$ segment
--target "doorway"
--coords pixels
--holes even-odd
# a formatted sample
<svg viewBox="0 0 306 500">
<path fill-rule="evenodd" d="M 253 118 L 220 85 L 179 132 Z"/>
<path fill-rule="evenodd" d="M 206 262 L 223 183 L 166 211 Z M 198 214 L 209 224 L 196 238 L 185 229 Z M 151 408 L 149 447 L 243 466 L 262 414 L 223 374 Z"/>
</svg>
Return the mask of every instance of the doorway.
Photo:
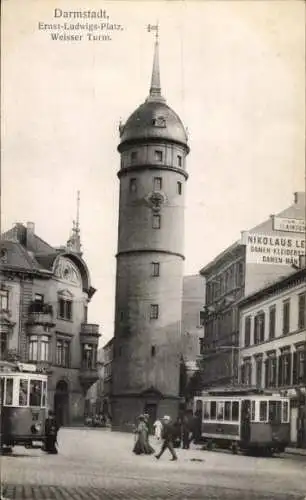
<svg viewBox="0 0 306 500">
<path fill-rule="evenodd" d="M 148 426 L 149 428 L 149 433 L 152 434 L 153 432 L 153 425 L 156 420 L 157 412 L 157 404 L 155 403 L 146 403 L 144 407 L 144 413 L 148 414 L 149 416 Z"/>
<path fill-rule="evenodd" d="M 61 380 L 57 383 L 54 398 L 54 410 L 57 422 L 59 426 L 64 426 L 69 424 L 69 393 L 67 381 Z"/>
</svg>

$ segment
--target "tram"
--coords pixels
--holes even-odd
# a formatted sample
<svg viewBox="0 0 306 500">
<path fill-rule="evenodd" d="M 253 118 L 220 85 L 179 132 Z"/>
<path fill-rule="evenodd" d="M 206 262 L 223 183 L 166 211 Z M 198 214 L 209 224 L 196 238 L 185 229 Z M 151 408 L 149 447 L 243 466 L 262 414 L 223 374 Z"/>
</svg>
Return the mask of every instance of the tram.
<svg viewBox="0 0 306 500">
<path fill-rule="evenodd" d="M 259 453 L 271 455 L 283 452 L 290 442 L 290 424 L 289 420 L 290 410 L 290 400 L 279 395 L 258 390 L 248 391 L 221 391 L 209 391 L 199 397 L 194 397 L 194 414 L 197 425 L 198 442 L 206 443 L 208 449 L 212 449 L 213 446 L 230 449 L 236 454 L 239 450 L 250 453 Z"/>
<path fill-rule="evenodd" d="M 13 363 L 0 361 L 0 400 L 1 422 L 1 450 L 10 449 L 17 444 L 28 448 L 35 447 L 41 448 L 44 442 L 45 436 L 45 420 L 47 416 L 47 375 L 42 373 L 37 372 L 36 366 L 24 363 Z"/>
</svg>

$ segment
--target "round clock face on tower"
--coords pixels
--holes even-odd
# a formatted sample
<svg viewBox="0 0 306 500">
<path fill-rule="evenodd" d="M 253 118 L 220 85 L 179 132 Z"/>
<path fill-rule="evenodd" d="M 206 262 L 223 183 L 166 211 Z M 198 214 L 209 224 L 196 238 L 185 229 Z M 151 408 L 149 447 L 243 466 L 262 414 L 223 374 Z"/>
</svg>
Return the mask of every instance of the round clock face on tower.
<svg viewBox="0 0 306 500">
<path fill-rule="evenodd" d="M 164 193 L 159 191 L 155 193 L 155 191 L 148 194 L 145 199 L 148 204 L 153 211 L 160 211 L 162 206 L 166 201 L 166 197 Z"/>
</svg>

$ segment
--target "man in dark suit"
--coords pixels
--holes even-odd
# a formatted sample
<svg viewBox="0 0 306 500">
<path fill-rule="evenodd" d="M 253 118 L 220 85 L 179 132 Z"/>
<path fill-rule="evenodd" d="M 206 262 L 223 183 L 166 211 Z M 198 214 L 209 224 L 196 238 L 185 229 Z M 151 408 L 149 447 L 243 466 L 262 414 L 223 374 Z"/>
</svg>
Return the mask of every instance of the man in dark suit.
<svg viewBox="0 0 306 500">
<path fill-rule="evenodd" d="M 163 420 L 163 424 L 162 437 L 163 441 L 160 452 L 156 455 L 155 456 L 156 459 L 159 459 L 167 448 L 170 452 L 172 456 L 171 460 L 173 461 L 177 460 L 177 456 L 174 449 L 173 442 L 175 432 L 174 429 L 173 425 L 169 416 L 164 416 Z"/>
</svg>

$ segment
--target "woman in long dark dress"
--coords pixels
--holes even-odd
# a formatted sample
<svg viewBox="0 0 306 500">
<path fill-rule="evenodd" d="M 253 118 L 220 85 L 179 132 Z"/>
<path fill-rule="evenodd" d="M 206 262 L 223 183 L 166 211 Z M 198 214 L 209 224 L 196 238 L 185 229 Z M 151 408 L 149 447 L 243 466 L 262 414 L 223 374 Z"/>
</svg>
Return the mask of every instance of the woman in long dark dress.
<svg viewBox="0 0 306 500">
<path fill-rule="evenodd" d="M 143 415 L 139 415 L 139 422 L 136 431 L 137 437 L 133 450 L 134 453 L 138 455 L 143 454 L 150 454 L 154 453 L 154 449 L 149 445 L 148 440 L 148 428 Z"/>
</svg>

